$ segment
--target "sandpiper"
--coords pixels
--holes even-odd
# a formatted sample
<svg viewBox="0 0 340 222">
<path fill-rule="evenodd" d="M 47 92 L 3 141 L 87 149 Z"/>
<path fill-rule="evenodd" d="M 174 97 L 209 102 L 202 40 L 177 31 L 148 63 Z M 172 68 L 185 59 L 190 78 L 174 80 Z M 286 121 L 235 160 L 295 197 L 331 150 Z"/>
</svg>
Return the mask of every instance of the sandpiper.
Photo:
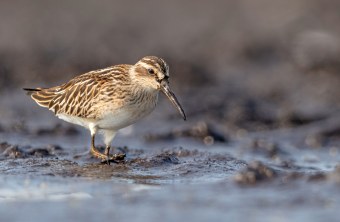
<svg viewBox="0 0 340 222">
<path fill-rule="evenodd" d="M 159 91 L 162 91 L 179 111 L 185 121 L 187 119 L 183 109 L 169 86 L 169 67 L 163 59 L 153 56 L 146 56 L 133 65 L 123 64 L 93 71 L 80 75 L 61 85 L 49 88 L 36 88 L 34 89 L 24 88 L 35 102 L 40 106 L 45 107 L 54 112 L 56 116 L 68 122 L 82 126 L 90 130 L 91 136 L 91 146 L 90 153 L 108 164 L 125 158 L 125 154 L 109 155 L 110 151 L 111 143 L 117 131 L 134 123 L 152 112 L 157 105 Z M 95 136 L 98 131 L 104 135 L 104 142 L 106 146 L 104 154 L 98 151 L 95 146 Z"/>
</svg>

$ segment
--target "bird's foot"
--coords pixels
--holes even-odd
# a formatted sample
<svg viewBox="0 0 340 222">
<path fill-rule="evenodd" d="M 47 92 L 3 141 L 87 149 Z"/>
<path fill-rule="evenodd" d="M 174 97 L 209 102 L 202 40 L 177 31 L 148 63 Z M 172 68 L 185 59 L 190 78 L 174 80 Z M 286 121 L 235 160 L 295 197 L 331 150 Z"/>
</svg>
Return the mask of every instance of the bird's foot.
<svg viewBox="0 0 340 222">
<path fill-rule="evenodd" d="M 100 152 L 93 146 L 92 145 L 90 152 L 92 155 L 93 156 L 102 160 L 101 163 L 105 163 L 109 165 L 110 165 L 111 162 L 118 163 L 119 163 L 123 162 L 126 155 L 125 153 L 118 153 L 113 155 L 109 155 L 109 149 L 106 150 L 104 154 Z"/>
<path fill-rule="evenodd" d="M 124 153 L 117 153 L 117 154 L 106 156 L 106 157 L 104 160 L 103 158 L 101 162 L 102 164 L 106 164 L 110 165 L 111 162 L 116 163 L 120 163 L 124 162 L 124 160 L 126 156 L 126 154 Z"/>
</svg>

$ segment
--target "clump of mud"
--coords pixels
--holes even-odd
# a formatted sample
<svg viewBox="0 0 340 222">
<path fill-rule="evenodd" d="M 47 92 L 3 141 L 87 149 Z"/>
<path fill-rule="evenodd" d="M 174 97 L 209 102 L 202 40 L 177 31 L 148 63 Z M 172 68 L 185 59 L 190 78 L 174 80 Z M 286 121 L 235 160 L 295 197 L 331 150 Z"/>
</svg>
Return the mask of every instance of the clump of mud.
<svg viewBox="0 0 340 222">
<path fill-rule="evenodd" d="M 62 153 L 63 149 L 59 146 L 50 145 L 44 148 L 33 148 L 29 146 L 24 147 L 20 147 L 17 145 L 8 144 L 7 142 L 4 142 L 0 144 L 0 156 L 3 158 L 15 159 L 19 158 L 40 157 L 49 157 L 59 155 L 63 154 Z"/>
<path fill-rule="evenodd" d="M 256 161 L 249 164 L 246 169 L 242 171 L 235 175 L 234 179 L 238 184 L 247 185 L 252 185 L 256 184 L 260 182 L 270 181 L 271 180 L 277 176 L 277 172 L 273 169 L 258 161 Z"/>
</svg>

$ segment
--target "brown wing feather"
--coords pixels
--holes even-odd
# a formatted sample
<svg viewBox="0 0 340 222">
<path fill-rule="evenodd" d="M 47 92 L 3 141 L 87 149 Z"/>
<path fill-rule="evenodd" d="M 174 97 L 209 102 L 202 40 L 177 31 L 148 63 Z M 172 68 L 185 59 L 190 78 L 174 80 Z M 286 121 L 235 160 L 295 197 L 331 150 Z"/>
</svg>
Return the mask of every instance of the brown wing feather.
<svg viewBox="0 0 340 222">
<path fill-rule="evenodd" d="M 53 111 L 57 114 L 61 113 L 64 114 L 81 117 L 93 118 L 90 108 L 99 92 L 100 91 L 101 83 L 100 81 L 94 81 L 89 85 L 86 80 L 82 82 L 77 82 L 71 85 L 64 89 L 53 98 L 49 104 L 49 109 Z M 88 91 L 93 91 L 92 96 L 86 93 Z"/>
<path fill-rule="evenodd" d="M 103 88 L 107 88 L 107 83 L 120 81 L 127 78 L 127 72 L 130 65 L 119 65 L 103 69 L 89 72 L 74 78 L 68 82 L 60 86 L 48 88 L 25 89 L 31 97 L 34 100 L 41 106 L 53 111 L 56 114 L 65 114 L 80 117 L 95 118 L 95 114 L 91 108 L 96 102 L 96 97 L 99 95 Z"/>
</svg>

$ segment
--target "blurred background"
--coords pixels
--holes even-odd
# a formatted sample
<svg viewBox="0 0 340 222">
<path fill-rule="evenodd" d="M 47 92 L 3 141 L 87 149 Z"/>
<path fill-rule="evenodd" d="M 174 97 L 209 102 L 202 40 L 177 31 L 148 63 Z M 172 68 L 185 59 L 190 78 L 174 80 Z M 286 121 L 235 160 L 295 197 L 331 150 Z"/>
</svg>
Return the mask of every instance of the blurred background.
<svg viewBox="0 0 340 222">
<path fill-rule="evenodd" d="M 1 115 L 11 117 L 25 116 L 21 105 L 12 105 L 15 92 L 20 96 L 22 87 L 54 86 L 60 84 L 81 73 L 119 63 L 134 63 L 144 56 L 153 55 L 163 57 L 170 65 L 172 86 L 186 109 L 189 119 L 205 119 L 226 126 L 233 131 L 239 129 L 254 131 L 259 130 L 294 126 L 325 118 L 336 113 L 339 107 L 340 60 L 340 2 L 335 0 L 290 0 L 284 1 L 262 0 L 218 0 L 210 2 L 199 0 L 181 1 L 177 0 L 160 2 L 155 0 L 137 1 L 42 0 L 30 1 L 18 0 L 14 1 L 4 0 L 0 4 L 0 89 L 2 104 Z"/>
</svg>

